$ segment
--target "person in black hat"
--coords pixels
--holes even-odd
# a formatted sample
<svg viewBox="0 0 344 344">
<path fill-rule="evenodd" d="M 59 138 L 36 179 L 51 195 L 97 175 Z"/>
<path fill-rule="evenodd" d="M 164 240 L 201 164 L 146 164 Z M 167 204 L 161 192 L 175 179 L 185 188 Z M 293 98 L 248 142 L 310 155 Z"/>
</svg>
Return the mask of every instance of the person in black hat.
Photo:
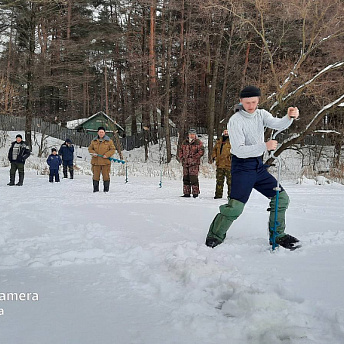
<svg viewBox="0 0 344 344">
<path fill-rule="evenodd" d="M 232 180 L 230 198 L 227 204 L 220 206 L 220 213 L 217 214 L 210 226 L 206 240 L 206 245 L 212 248 L 222 243 L 226 237 L 226 233 L 231 225 L 242 213 L 245 205 L 248 200 L 253 188 L 270 199 L 270 207 L 269 230 L 274 227 L 275 221 L 276 189 L 277 181 L 268 171 L 266 167 L 263 163 L 262 157 L 265 152 L 277 149 L 277 140 L 270 140 L 264 143 L 264 131 L 265 127 L 280 130 L 286 129 L 292 123 L 291 119 L 299 117 L 299 112 L 297 107 L 289 107 L 287 113 L 283 118 L 275 118 L 267 111 L 262 109 L 258 109 L 258 105 L 261 94 L 260 89 L 254 86 L 247 86 L 240 93 L 240 101 L 241 105 L 230 119 L 228 123 L 228 128 L 231 147 L 232 160 L 231 171 Z M 280 186 L 279 200 L 277 210 L 278 220 L 276 243 L 286 248 L 292 249 L 299 240 L 294 237 L 285 233 L 285 213 L 289 203 L 289 198 L 284 189 Z"/>
<path fill-rule="evenodd" d="M 188 134 L 188 138 L 184 140 L 179 149 L 178 155 L 183 167 L 183 196 L 180 197 L 191 197 L 191 192 L 193 196 L 196 199 L 200 193 L 198 176 L 201 157 L 204 155 L 204 148 L 202 142 L 197 137 L 197 133 L 195 129 L 190 129 Z"/>
<path fill-rule="evenodd" d="M 12 186 L 14 185 L 21 186 L 23 185 L 24 177 L 24 167 L 26 159 L 30 156 L 30 150 L 26 143 L 22 140 L 22 136 L 18 133 L 16 136 L 16 141 L 12 142 L 8 154 L 8 158 L 11 164 L 10 175 L 10 182 L 6 185 Z M 19 180 L 17 184 L 15 184 L 15 176 L 17 169 L 19 176 Z"/>
<path fill-rule="evenodd" d="M 59 167 L 62 163 L 62 161 L 60 157 L 57 153 L 57 152 L 56 148 L 52 148 L 51 152 L 53 152 L 48 156 L 47 161 L 47 165 L 48 163 L 50 172 L 49 174 L 49 182 L 51 182 L 51 184 L 54 180 L 55 178 L 55 182 L 60 182 L 59 173 Z"/>
<path fill-rule="evenodd" d="M 61 146 L 58 152 L 62 159 L 63 165 L 63 176 L 64 178 L 68 178 L 68 174 L 67 169 L 68 168 L 70 175 L 70 179 L 73 179 L 74 177 L 73 163 L 74 157 L 74 147 L 71 140 L 68 137 L 63 144 Z"/>
</svg>

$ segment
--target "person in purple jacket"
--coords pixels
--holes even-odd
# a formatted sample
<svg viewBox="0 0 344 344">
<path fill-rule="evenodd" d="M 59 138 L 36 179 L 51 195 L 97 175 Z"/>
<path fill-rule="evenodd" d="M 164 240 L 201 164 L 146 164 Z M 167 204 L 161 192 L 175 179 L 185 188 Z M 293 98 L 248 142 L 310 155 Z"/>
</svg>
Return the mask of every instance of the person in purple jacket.
<svg viewBox="0 0 344 344">
<path fill-rule="evenodd" d="M 57 151 L 56 148 L 52 148 L 52 153 L 48 156 L 47 161 L 47 165 L 48 163 L 50 172 L 49 174 L 49 182 L 53 182 L 55 178 L 55 182 L 60 182 L 59 175 L 59 167 L 62 163 L 62 161 L 59 155 L 57 155 Z"/>
</svg>

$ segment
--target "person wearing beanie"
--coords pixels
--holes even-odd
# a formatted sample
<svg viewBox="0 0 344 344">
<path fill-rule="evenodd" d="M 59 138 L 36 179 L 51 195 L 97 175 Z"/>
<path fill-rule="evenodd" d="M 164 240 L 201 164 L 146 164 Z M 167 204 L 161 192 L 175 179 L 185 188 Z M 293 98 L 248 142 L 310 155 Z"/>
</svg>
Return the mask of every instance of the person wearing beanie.
<svg viewBox="0 0 344 344">
<path fill-rule="evenodd" d="M 216 187 L 214 199 L 222 198 L 223 192 L 224 182 L 226 178 L 227 183 L 228 193 L 229 198 L 231 187 L 231 158 L 229 136 L 227 128 L 223 132 L 221 137 L 217 139 L 216 143 L 213 149 L 212 156 L 212 161 L 216 161 Z"/>
<path fill-rule="evenodd" d="M 58 152 L 59 156 L 61 156 L 63 165 L 63 178 L 68 178 L 68 169 L 70 174 L 70 179 L 74 179 L 73 159 L 74 161 L 74 147 L 71 140 L 68 137 L 63 144 L 61 146 Z"/>
<path fill-rule="evenodd" d="M 260 88 L 249 86 L 243 89 L 240 93 L 240 99 L 241 107 L 230 119 L 228 123 L 228 129 L 232 155 L 231 176 L 232 179 L 230 197 L 228 203 L 220 206 L 220 211 L 211 223 L 207 236 L 205 244 L 212 248 L 222 243 L 226 236 L 227 231 L 234 221 L 241 215 L 253 189 L 255 189 L 270 200 L 269 232 L 271 237 L 271 230 L 275 223 L 276 187 L 277 181 L 268 171 L 262 160 L 264 152 L 276 150 L 277 146 L 277 140 L 271 140 L 264 142 L 264 128 L 269 128 L 279 130 L 283 130 L 289 127 L 292 122 L 292 118 L 296 118 L 300 115 L 297 107 L 289 107 L 286 115 L 282 118 L 275 118 L 267 111 L 262 109 L 258 109 L 258 105 L 261 94 Z M 289 249 L 293 249 L 295 244 L 299 241 L 297 238 L 285 233 L 285 213 L 289 203 L 289 198 L 285 190 L 280 186 L 279 200 L 277 210 L 277 233 L 276 244 Z"/>
<path fill-rule="evenodd" d="M 183 167 L 183 197 L 191 197 L 192 192 L 193 197 L 197 198 L 200 192 L 199 185 L 198 173 L 199 173 L 200 160 L 204 153 L 204 148 L 202 143 L 197 137 L 197 133 L 195 129 L 190 129 L 188 133 L 188 138 L 182 142 L 178 152 L 178 155 Z"/>
<path fill-rule="evenodd" d="M 10 182 L 6 185 L 12 186 L 16 185 L 21 187 L 23 185 L 24 177 L 24 167 L 26 159 L 30 156 L 30 150 L 26 143 L 22 139 L 22 135 L 18 134 L 16 136 L 16 141 L 12 142 L 8 153 L 8 158 L 11 164 L 10 175 Z M 15 184 L 15 176 L 18 169 L 19 179 L 18 184 Z"/>
<path fill-rule="evenodd" d="M 57 150 L 56 148 L 52 148 L 51 150 L 51 154 L 49 155 L 47 159 L 47 163 L 49 166 L 49 172 L 50 170 L 49 177 L 49 182 L 53 183 L 55 178 L 55 182 L 60 182 L 59 173 L 59 167 L 62 163 L 62 161 L 61 157 L 57 154 Z"/>
<path fill-rule="evenodd" d="M 98 134 L 96 138 L 94 138 L 88 148 L 89 153 L 92 155 L 92 160 L 91 160 L 93 176 L 93 192 L 98 192 L 99 190 L 100 175 L 102 175 L 103 179 L 104 192 L 109 192 L 110 178 L 111 161 L 108 159 L 113 155 L 114 155 L 116 150 L 113 142 L 106 134 L 104 127 L 98 127 Z"/>
</svg>

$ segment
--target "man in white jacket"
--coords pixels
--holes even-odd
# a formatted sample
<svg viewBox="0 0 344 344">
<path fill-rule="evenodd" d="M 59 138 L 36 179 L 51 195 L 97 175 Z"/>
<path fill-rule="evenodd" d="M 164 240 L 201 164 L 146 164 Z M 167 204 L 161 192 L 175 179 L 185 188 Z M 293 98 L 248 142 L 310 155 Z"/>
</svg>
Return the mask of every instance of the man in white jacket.
<svg viewBox="0 0 344 344">
<path fill-rule="evenodd" d="M 276 187 L 277 181 L 267 170 L 267 166 L 262 162 L 263 154 L 267 151 L 275 150 L 277 147 L 277 140 L 270 140 L 264 143 L 264 128 L 266 127 L 278 130 L 286 129 L 292 122 L 292 118 L 296 118 L 300 115 L 297 107 L 289 107 L 287 115 L 282 118 L 275 118 L 267 111 L 262 109 L 258 109 L 258 105 L 261 94 L 261 90 L 253 86 L 248 86 L 243 89 L 240 94 L 240 101 L 243 107 L 231 117 L 228 123 L 229 136 L 231 145 L 232 163 L 231 169 L 232 183 L 230 198 L 227 204 L 220 206 L 220 213 L 218 213 L 211 224 L 206 240 L 206 245 L 212 248 L 222 243 L 226 236 L 227 231 L 231 225 L 242 213 L 245 205 L 248 200 L 253 188 L 270 199 L 270 214 L 269 223 L 270 235 L 275 223 Z M 280 185 L 280 190 L 277 211 L 277 233 L 276 244 L 280 245 L 286 248 L 292 249 L 298 239 L 285 233 L 285 212 L 289 203 L 289 198 L 284 189 Z"/>
</svg>

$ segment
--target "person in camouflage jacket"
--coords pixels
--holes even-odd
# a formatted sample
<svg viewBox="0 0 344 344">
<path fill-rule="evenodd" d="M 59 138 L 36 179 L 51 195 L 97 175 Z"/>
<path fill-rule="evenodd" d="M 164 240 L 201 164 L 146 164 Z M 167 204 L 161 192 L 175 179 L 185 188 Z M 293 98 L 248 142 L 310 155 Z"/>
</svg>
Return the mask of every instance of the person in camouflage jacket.
<svg viewBox="0 0 344 344">
<path fill-rule="evenodd" d="M 204 153 L 204 148 L 202 143 L 197 137 L 197 133 L 195 129 L 190 129 L 189 132 L 188 139 L 184 140 L 179 149 L 178 155 L 183 167 L 183 197 L 190 197 L 192 192 L 194 198 L 198 197 L 199 193 L 200 193 L 198 176 L 199 170 L 200 160 Z"/>
<path fill-rule="evenodd" d="M 230 151 L 231 147 L 229 140 L 228 130 L 227 129 L 223 131 L 223 133 L 221 137 L 217 139 L 216 143 L 213 149 L 212 157 L 215 162 L 217 167 L 216 172 L 216 188 L 215 195 L 214 199 L 222 198 L 223 193 L 223 189 L 225 178 L 226 178 L 228 190 L 228 196 L 229 198 L 231 187 L 231 155 Z"/>
</svg>

